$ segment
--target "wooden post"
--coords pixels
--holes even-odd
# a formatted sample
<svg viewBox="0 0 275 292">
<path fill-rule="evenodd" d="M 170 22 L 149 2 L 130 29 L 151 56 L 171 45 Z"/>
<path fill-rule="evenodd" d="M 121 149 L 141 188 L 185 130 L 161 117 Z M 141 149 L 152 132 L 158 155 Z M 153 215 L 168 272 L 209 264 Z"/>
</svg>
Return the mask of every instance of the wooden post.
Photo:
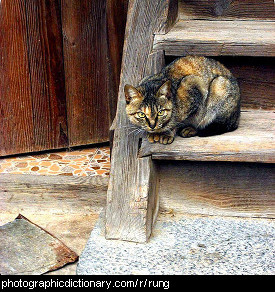
<svg viewBox="0 0 275 292">
<path fill-rule="evenodd" d="M 156 168 L 151 157 L 138 158 L 139 142 L 140 136 L 135 134 L 130 127 L 125 111 L 125 100 L 123 88 L 126 83 L 137 85 L 144 76 L 156 73 L 164 66 L 164 60 L 163 51 L 152 52 L 154 32 L 165 33 L 177 18 L 177 0 L 146 0 L 142 1 L 132 0 L 129 2 L 123 54 L 122 67 L 116 118 L 113 124 L 114 134 L 110 178 L 107 196 L 106 219 L 106 239 L 117 239 L 138 242 L 146 242 L 150 236 L 153 223 L 157 213 L 158 207 L 157 190 L 158 192 L 158 182 L 156 176 Z"/>
</svg>

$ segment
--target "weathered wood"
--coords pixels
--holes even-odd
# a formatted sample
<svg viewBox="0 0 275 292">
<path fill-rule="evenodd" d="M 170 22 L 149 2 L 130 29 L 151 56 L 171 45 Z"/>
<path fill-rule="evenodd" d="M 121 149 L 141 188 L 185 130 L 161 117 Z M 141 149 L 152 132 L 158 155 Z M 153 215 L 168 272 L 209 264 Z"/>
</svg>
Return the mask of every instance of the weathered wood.
<svg viewBox="0 0 275 292">
<path fill-rule="evenodd" d="M 100 209 L 105 206 L 106 200 L 106 194 L 108 182 L 108 178 L 96 177 L 80 177 L 56 176 L 51 176 L 31 175 L 25 174 L 21 175 L 17 174 L 0 174 L 0 213 L 17 215 L 19 213 L 35 213 L 52 215 L 57 214 L 67 214 L 70 216 L 81 213 L 82 214 L 99 213 Z"/>
<path fill-rule="evenodd" d="M 127 14 L 128 4 L 128 0 L 107 0 L 106 15 L 107 13 L 107 32 L 108 54 L 108 93 L 110 106 L 110 118 L 111 122 L 115 118 L 117 102 L 117 98 L 119 86 L 122 56 L 124 39 L 125 29 Z"/>
<path fill-rule="evenodd" d="M 146 242 L 150 236 L 158 211 L 158 179 L 156 173 L 156 166 L 151 157 L 139 158 L 137 157 L 139 146 L 140 135 L 135 132 L 126 119 L 125 123 L 116 124 L 112 154 L 110 178 L 107 195 L 106 220 L 106 239 L 118 239 L 137 242 Z M 161 68 L 164 64 L 164 59 L 163 52 L 159 52 L 147 55 L 147 62 L 145 67 L 152 72 L 146 71 L 146 73 L 151 74 Z"/>
<path fill-rule="evenodd" d="M 151 155 L 153 159 L 184 160 L 209 161 L 228 161 L 251 162 L 275 163 L 275 139 L 274 135 L 275 131 L 275 113 L 268 111 L 249 111 L 241 113 L 241 118 L 239 128 L 235 131 L 214 136 L 206 137 L 198 137 L 186 138 L 176 137 L 175 141 L 169 145 L 162 145 L 158 143 L 152 144 L 148 142 L 147 138 L 143 139 L 142 145 L 140 151 L 140 157 Z"/>
<path fill-rule="evenodd" d="M 159 190 L 160 202 L 160 212 L 172 213 L 198 214 L 222 216 L 229 216 L 252 217 L 275 218 L 275 196 L 274 166 L 270 164 L 252 163 L 208 162 L 174 161 L 169 161 L 165 160 L 158 163 L 159 167 L 160 186 Z"/>
<path fill-rule="evenodd" d="M 63 63 L 62 38 L 59 1 L 55 0 L 47 1 L 24 1 L 20 0 L 12 1 L 2 0 L 0 7 L 0 122 L 0 155 L 4 155 L 64 147 L 68 146 L 66 115 L 65 92 Z"/>
<path fill-rule="evenodd" d="M 168 1 L 163 1 L 163 3 L 165 6 L 163 9 L 163 14 L 161 15 L 162 19 L 160 22 L 160 27 L 159 25 L 158 29 L 154 32 L 160 34 L 164 34 L 168 32 L 177 20 L 178 16 L 178 0 L 170 0 Z"/>
<path fill-rule="evenodd" d="M 182 19 L 228 19 L 226 20 L 243 19 L 245 20 L 250 19 L 275 20 L 275 9 L 273 0 L 261 0 L 260 2 L 257 0 L 179 0 L 179 17 Z"/>
<path fill-rule="evenodd" d="M 107 0 L 106 14 L 107 16 L 107 25 L 108 63 L 108 93 L 110 116 L 110 126 L 115 118 L 117 106 L 117 100 L 119 87 L 122 56 L 124 40 L 125 29 L 127 16 L 128 4 L 128 0 Z M 113 139 L 114 134 L 113 130 L 110 130 L 109 135 L 110 144 L 110 148 L 112 149 Z"/>
<path fill-rule="evenodd" d="M 156 73 L 163 67 L 164 63 L 157 60 L 164 60 L 162 51 L 151 54 L 154 33 L 172 22 L 163 17 L 163 15 L 174 15 L 166 9 L 170 7 L 169 0 L 161 1 L 149 0 L 143 1 L 131 0 L 128 7 L 128 11 L 122 65 L 122 70 L 120 84 L 116 119 L 113 124 L 114 134 L 110 178 L 107 196 L 106 221 L 106 238 L 111 239 L 115 239 L 128 240 L 138 242 L 145 242 L 148 238 L 150 234 L 157 206 L 155 197 L 156 189 L 156 177 L 154 174 L 154 165 L 150 158 L 144 158 L 138 159 L 137 155 L 138 153 L 140 136 L 131 128 L 125 112 L 125 99 L 123 89 L 126 83 L 137 85 L 145 75 Z M 151 67 L 151 73 L 147 70 Z"/>
<path fill-rule="evenodd" d="M 273 58 L 260 57 L 256 58 L 246 57 L 220 57 L 217 59 L 228 68 L 233 74 L 237 79 L 240 87 L 241 93 L 241 100 L 242 108 L 264 109 L 275 109 L 275 59 Z"/>
<path fill-rule="evenodd" d="M 20 213 L 47 230 L 56 236 L 71 248 L 79 254 L 83 251 L 88 239 L 101 211 L 105 207 L 108 179 L 99 176 L 91 177 L 46 176 L 34 175 L 0 174 L 0 226 L 11 221 Z M 62 275 L 75 274 L 76 264 L 67 266 L 59 270 L 50 274 Z"/>
<path fill-rule="evenodd" d="M 109 140 L 109 129 L 110 125 L 109 116 L 109 101 L 107 95 L 107 74 L 108 70 L 107 63 L 106 11 L 106 0 L 91 1 L 87 0 L 80 1 L 74 0 L 61 0 L 62 14 L 62 21 L 64 52 L 65 78 L 67 105 L 68 127 L 70 140 L 69 146 L 85 145 L 91 143 L 105 142 Z"/>
<path fill-rule="evenodd" d="M 176 24 L 166 35 L 158 34 L 155 37 L 153 46 L 154 50 L 164 50 L 166 55 L 182 56 L 187 54 L 210 56 L 230 55 L 249 56 L 275 56 L 275 22 L 261 21 L 220 21 L 198 20 L 179 20 Z"/>
</svg>

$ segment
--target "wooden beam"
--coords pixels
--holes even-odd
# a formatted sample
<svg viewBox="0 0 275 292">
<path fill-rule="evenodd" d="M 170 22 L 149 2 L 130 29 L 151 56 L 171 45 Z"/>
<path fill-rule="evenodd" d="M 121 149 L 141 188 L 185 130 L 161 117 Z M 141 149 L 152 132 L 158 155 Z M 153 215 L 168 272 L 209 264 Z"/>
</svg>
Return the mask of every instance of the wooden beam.
<svg viewBox="0 0 275 292">
<path fill-rule="evenodd" d="M 126 83 L 136 85 L 147 75 L 157 73 L 164 65 L 163 51 L 158 51 L 151 54 L 154 32 L 163 30 L 174 21 L 168 19 L 172 14 L 174 19 L 175 13 L 169 13 L 176 1 L 162 0 L 146 0 L 142 1 L 132 0 L 129 2 L 126 28 L 118 102 L 116 118 L 113 124 L 114 134 L 110 178 L 107 196 L 106 219 L 106 239 L 116 239 L 140 242 L 144 242 L 149 238 L 158 205 L 156 197 L 157 189 L 157 183 L 155 173 L 155 167 L 150 158 L 138 158 L 139 143 L 140 137 L 131 128 L 125 112 L 125 99 L 123 89 Z"/>
</svg>

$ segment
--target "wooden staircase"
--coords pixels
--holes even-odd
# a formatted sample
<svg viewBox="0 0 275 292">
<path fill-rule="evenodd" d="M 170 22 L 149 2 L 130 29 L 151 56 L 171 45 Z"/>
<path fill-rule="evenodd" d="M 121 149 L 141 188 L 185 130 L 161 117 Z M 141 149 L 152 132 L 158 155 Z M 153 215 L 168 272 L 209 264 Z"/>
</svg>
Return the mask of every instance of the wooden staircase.
<svg viewBox="0 0 275 292">
<path fill-rule="evenodd" d="M 256 5 L 254 1 L 202 1 L 204 6 L 196 0 L 185 1 L 165 0 L 148 0 L 140 1 L 132 0 L 129 4 L 117 113 L 113 126 L 114 134 L 110 179 L 107 196 L 106 223 L 106 238 L 126 240 L 145 243 L 149 237 L 160 206 L 162 211 L 213 215 L 274 218 L 275 214 L 274 191 L 275 187 L 274 174 L 275 150 L 274 134 L 275 80 L 274 62 L 275 52 L 275 7 L 270 4 L 271 0 L 262 2 Z M 125 105 L 123 87 L 127 82 L 136 86 L 144 76 L 159 72 L 168 59 L 189 54 L 215 57 L 227 66 L 239 80 L 242 96 L 242 109 L 240 125 L 236 131 L 210 137 L 177 138 L 169 145 L 151 144 L 146 140 L 132 132 L 125 113 Z M 196 4 L 199 9 L 196 15 Z"/>
</svg>

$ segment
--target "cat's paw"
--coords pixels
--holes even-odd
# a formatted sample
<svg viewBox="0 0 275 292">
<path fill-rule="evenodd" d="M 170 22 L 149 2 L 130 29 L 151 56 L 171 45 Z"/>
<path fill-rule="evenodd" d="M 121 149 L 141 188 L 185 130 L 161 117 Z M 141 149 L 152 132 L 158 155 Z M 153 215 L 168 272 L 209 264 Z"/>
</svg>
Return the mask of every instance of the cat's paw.
<svg viewBox="0 0 275 292">
<path fill-rule="evenodd" d="M 161 135 L 158 134 L 148 133 L 147 138 L 148 136 L 148 140 L 150 143 L 154 143 L 159 141 L 159 136 Z"/>
<path fill-rule="evenodd" d="M 197 134 L 197 130 L 192 127 L 185 127 L 187 128 L 183 128 L 179 133 L 180 136 L 185 138 L 190 137 L 192 137 L 196 135 Z"/>
<path fill-rule="evenodd" d="M 165 144 L 171 144 L 174 140 L 174 136 L 162 134 L 158 134 L 148 133 L 148 141 L 151 143 L 160 142 L 158 143 Z"/>
<path fill-rule="evenodd" d="M 162 134 L 164 135 L 160 135 L 159 143 L 164 144 L 171 144 L 174 140 L 174 136 L 166 135 Z"/>
</svg>

